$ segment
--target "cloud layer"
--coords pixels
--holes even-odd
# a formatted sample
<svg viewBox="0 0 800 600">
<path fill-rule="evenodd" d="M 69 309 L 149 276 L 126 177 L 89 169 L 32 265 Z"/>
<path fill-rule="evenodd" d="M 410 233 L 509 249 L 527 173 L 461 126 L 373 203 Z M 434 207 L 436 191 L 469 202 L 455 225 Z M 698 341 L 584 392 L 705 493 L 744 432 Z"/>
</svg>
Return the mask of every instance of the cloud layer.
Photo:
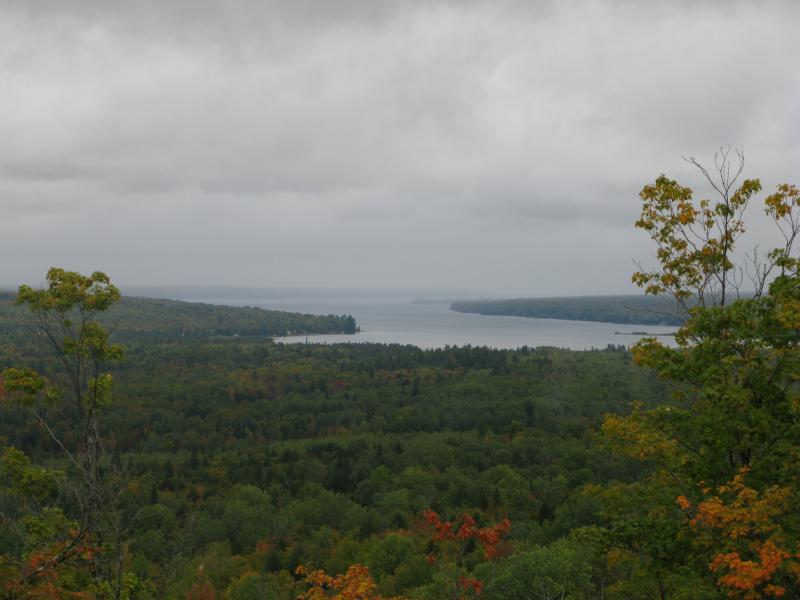
<svg viewBox="0 0 800 600">
<path fill-rule="evenodd" d="M 219 284 L 263 286 L 467 288 L 542 295 L 627 291 L 632 258 L 648 258 L 648 241 L 633 229 L 640 187 L 663 171 L 708 193 L 681 155 L 709 159 L 721 143 L 745 149 L 748 176 L 759 176 L 766 185 L 797 180 L 800 157 L 800 73 L 794 57 L 799 10 L 790 2 L 667 3 L 603 2 L 232 2 L 53 2 L 5 2 L 0 10 L 0 261 L 0 282 L 38 281 L 50 264 L 83 270 L 104 269 L 122 284 Z M 755 240 L 768 243 L 767 233 L 756 223 Z"/>
</svg>

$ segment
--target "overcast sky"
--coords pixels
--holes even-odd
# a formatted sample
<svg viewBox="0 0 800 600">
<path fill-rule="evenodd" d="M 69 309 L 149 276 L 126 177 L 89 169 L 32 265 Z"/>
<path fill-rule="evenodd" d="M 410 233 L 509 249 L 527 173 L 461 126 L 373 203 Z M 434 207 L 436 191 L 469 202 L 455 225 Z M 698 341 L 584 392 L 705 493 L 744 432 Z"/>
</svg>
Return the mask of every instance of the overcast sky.
<svg viewBox="0 0 800 600">
<path fill-rule="evenodd" d="M 767 188 L 783 181 L 800 183 L 800 76 L 797 39 L 800 11 L 798 2 L 733 2 L 362 1 L 162 0 L 151 2 L 2 0 L 0 8 L 0 284 L 39 283 L 51 264 L 81 271 L 104 270 L 120 285 L 210 285 L 465 289 L 531 295 L 629 292 L 634 257 L 647 262 L 653 251 L 645 235 L 635 230 L 639 189 L 662 171 L 708 195 L 682 154 L 709 161 L 721 143 L 745 149 L 748 177 L 759 177 Z M 768 244 L 768 235 L 756 223 L 755 240 Z"/>
</svg>

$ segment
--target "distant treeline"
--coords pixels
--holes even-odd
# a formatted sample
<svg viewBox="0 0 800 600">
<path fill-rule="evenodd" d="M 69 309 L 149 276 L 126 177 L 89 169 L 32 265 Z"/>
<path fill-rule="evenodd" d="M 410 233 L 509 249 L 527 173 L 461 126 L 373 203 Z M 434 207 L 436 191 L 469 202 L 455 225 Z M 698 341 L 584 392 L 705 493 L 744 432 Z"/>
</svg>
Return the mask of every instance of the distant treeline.
<svg viewBox="0 0 800 600">
<path fill-rule="evenodd" d="M 254 337 L 334 333 L 355 333 L 357 329 L 355 319 L 348 315 L 327 315 L 323 316 L 270 310 L 253 307 L 233 307 L 180 301 L 131 297 L 123 297 L 122 301 L 106 314 L 101 319 L 117 339 L 129 341 L 146 338 L 169 339 L 179 337 L 249 336 Z M 0 338 L 28 335 L 30 331 L 31 317 L 13 304 L 15 294 L 8 292 L 0 292 Z"/>
<path fill-rule="evenodd" d="M 518 299 L 458 301 L 452 303 L 450 307 L 452 311 L 490 315 L 518 316 L 534 318 L 541 318 L 648 325 L 679 325 L 684 321 L 676 307 L 674 300 L 670 298 L 638 295 L 619 295 L 615 296 L 597 296 L 546 298 L 524 298 Z"/>
</svg>

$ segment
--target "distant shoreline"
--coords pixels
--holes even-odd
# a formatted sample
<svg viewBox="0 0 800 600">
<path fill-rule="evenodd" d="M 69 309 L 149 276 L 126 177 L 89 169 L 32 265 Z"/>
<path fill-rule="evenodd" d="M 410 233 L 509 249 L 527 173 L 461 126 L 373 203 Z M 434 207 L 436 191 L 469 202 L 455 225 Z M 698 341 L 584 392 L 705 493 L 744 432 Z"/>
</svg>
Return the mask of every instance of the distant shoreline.
<svg viewBox="0 0 800 600">
<path fill-rule="evenodd" d="M 499 300 L 454 301 L 449 309 L 458 312 L 497 316 L 508 316 L 613 323 L 621 326 L 646 328 L 656 326 L 680 327 L 685 320 L 684 315 L 675 314 L 674 300 L 668 298 L 638 295 L 619 295 L 615 296 L 594 296 L 547 298 L 523 298 Z"/>
</svg>

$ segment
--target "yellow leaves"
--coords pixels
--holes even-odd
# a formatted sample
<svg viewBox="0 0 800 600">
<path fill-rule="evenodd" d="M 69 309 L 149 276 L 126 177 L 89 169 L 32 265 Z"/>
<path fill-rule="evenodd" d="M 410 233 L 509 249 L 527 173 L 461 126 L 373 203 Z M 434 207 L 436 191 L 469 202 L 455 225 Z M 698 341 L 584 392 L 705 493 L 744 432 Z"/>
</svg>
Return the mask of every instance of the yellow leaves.
<svg viewBox="0 0 800 600">
<path fill-rule="evenodd" d="M 780 184 L 777 192 L 765 198 L 765 212 L 776 220 L 789 216 L 795 206 L 800 206 L 800 189 L 793 185 L 785 184 Z"/>
<path fill-rule="evenodd" d="M 682 202 L 677 205 L 675 217 L 680 225 L 687 225 L 694 222 L 698 212 L 690 202 Z"/>
<path fill-rule="evenodd" d="M 762 190 L 760 180 L 756 179 L 748 179 L 743 181 L 739 188 L 734 193 L 731 197 L 730 204 L 734 210 L 746 205 L 751 197 Z"/>
<path fill-rule="evenodd" d="M 737 267 L 731 260 L 738 238 L 745 233 L 745 223 L 742 216 L 751 198 L 762 189 L 760 181 L 756 179 L 747 179 L 730 195 L 726 186 L 715 205 L 704 198 L 695 203 L 691 189 L 661 175 L 654 183 L 643 187 L 639 195 L 642 202 L 640 217 L 635 223 L 636 227 L 646 232 L 656 245 L 656 257 L 661 269 L 650 272 L 633 274 L 633 282 L 648 294 L 668 293 L 680 300 L 697 295 L 703 301 L 724 304 L 724 294 L 717 298 L 717 294 L 731 284 L 731 271 Z M 770 267 L 778 266 L 783 270 L 789 265 L 797 264 L 788 256 L 792 242 L 800 233 L 800 220 L 792 211 L 800 205 L 800 190 L 795 186 L 784 184 L 765 200 L 766 211 L 778 225 L 787 247 L 781 249 L 786 255 L 778 260 L 769 253 Z M 722 160 L 727 165 L 727 153 Z"/>
<path fill-rule="evenodd" d="M 776 316 L 781 325 L 788 329 L 800 329 L 800 300 L 794 299 L 785 299 L 777 310 Z"/>
<path fill-rule="evenodd" d="M 606 562 L 609 567 L 614 568 L 624 564 L 631 560 L 631 553 L 624 549 L 611 547 L 606 554 Z"/>
<path fill-rule="evenodd" d="M 648 361 L 653 345 L 660 344 L 657 339 L 650 338 L 641 341 L 632 346 L 631 351 L 634 364 L 641 366 L 645 366 L 650 361 Z"/>
<path fill-rule="evenodd" d="M 92 389 L 92 397 L 95 404 L 100 407 L 108 407 L 111 403 L 111 395 L 113 382 L 113 378 L 111 374 L 106 373 L 100 375 L 96 378 L 92 379 L 90 386 Z"/>
<path fill-rule="evenodd" d="M 674 456 L 677 446 L 676 442 L 654 428 L 649 427 L 639 405 L 635 405 L 633 412 L 630 416 L 623 416 L 612 414 L 606 414 L 601 430 L 612 449 L 623 454 L 642 461 L 669 456 Z"/>
</svg>

